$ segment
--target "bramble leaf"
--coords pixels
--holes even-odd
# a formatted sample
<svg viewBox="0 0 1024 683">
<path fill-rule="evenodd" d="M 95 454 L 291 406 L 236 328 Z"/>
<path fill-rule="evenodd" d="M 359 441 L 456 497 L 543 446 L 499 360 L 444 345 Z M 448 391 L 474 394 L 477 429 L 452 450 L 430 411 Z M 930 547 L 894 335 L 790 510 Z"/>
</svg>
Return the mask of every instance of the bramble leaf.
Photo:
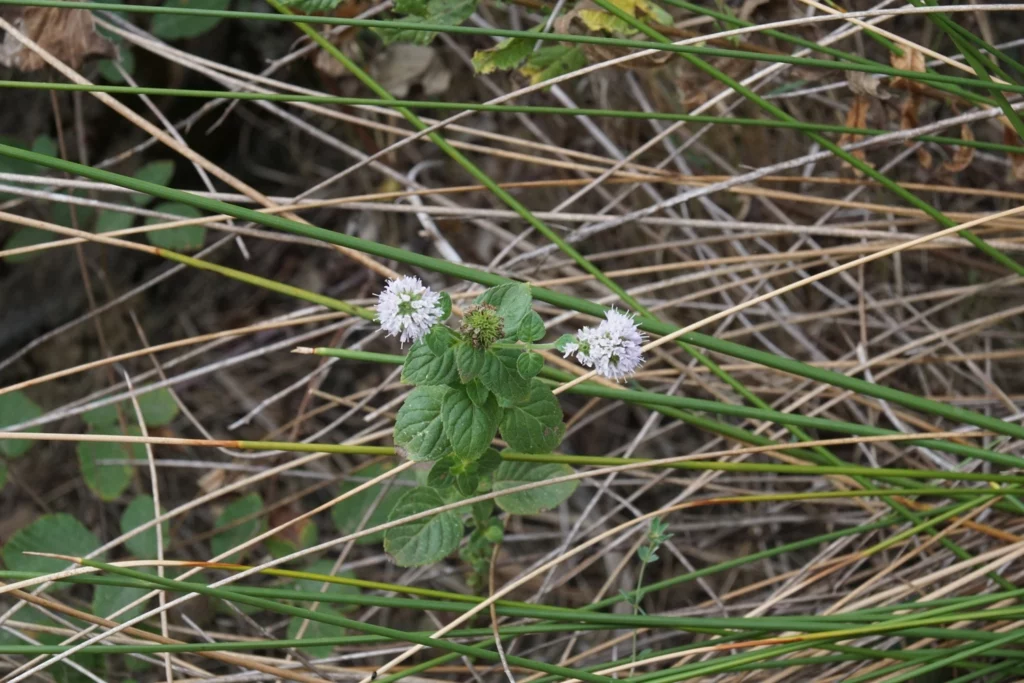
<svg viewBox="0 0 1024 683">
<path fill-rule="evenodd" d="M 533 85 L 580 69 L 586 66 L 588 62 L 585 54 L 580 48 L 561 45 L 556 46 L 543 47 L 532 53 L 524 66 L 519 69 L 520 73 L 529 78 Z"/>
<path fill-rule="evenodd" d="M 424 3 L 405 0 L 396 8 L 397 12 L 407 11 L 411 13 L 401 18 L 403 22 L 410 23 L 439 24 L 454 26 L 460 25 L 470 17 L 476 9 L 478 0 L 428 0 Z M 386 45 L 395 42 L 410 42 L 423 45 L 430 43 L 437 34 L 432 31 L 403 28 L 381 28 L 375 30 Z"/>
<path fill-rule="evenodd" d="M 527 58 L 533 50 L 536 40 L 519 37 L 506 39 L 489 49 L 476 51 L 472 58 L 472 63 L 476 72 L 480 74 L 489 74 L 497 70 L 507 70 L 519 67 Z"/>
</svg>

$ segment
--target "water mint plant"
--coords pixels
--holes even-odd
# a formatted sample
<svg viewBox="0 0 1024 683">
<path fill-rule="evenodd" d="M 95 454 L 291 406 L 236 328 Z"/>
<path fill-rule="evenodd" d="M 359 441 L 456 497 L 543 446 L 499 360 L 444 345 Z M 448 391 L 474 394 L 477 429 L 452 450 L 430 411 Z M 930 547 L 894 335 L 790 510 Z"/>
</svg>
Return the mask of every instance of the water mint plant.
<svg viewBox="0 0 1024 683">
<path fill-rule="evenodd" d="M 487 492 L 570 474 L 568 466 L 548 462 L 523 472 L 522 463 L 505 460 L 492 445 L 498 435 L 509 447 L 505 452 L 547 454 L 558 448 L 565 431 L 562 410 L 548 383 L 538 377 L 545 363 L 538 350 L 554 349 L 558 343 L 539 344 L 546 332 L 542 318 L 532 308 L 531 290 L 527 284 L 508 284 L 485 290 L 463 312 L 458 330 L 445 324 L 451 312 L 450 298 L 426 288 L 417 278 L 405 277 L 390 282 L 378 298 L 377 318 L 382 328 L 403 341 L 413 341 L 402 370 L 402 381 L 415 386 L 397 413 L 393 439 L 404 457 L 416 462 L 432 463 L 424 483 L 402 496 L 392 511 L 392 520 Z M 460 544 L 467 516 L 473 532 L 462 553 L 477 583 L 483 567 L 502 535 L 494 504 L 469 510 L 444 512 L 428 520 L 392 528 L 384 536 L 385 549 L 402 566 L 425 564 L 444 558 Z M 555 507 L 576 489 L 572 481 L 496 498 L 497 510 L 528 515 Z"/>
</svg>

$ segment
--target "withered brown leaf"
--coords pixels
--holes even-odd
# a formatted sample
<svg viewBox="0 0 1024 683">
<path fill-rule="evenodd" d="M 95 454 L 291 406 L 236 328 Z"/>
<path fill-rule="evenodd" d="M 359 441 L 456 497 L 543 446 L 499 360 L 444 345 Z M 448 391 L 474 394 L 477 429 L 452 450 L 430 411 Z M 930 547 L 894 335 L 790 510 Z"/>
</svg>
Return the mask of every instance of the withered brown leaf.
<svg viewBox="0 0 1024 683">
<path fill-rule="evenodd" d="M 38 7 L 24 7 L 5 16 L 15 27 L 49 53 L 77 71 L 87 59 L 115 56 L 116 52 L 113 44 L 96 32 L 92 13 L 86 10 L 71 10 L 64 8 Z M 0 64 L 26 72 L 36 71 L 46 66 L 46 62 L 36 53 L 24 45 L 14 35 L 6 34 L 0 48 Z"/>
<path fill-rule="evenodd" d="M 856 128 L 867 128 L 867 116 L 870 108 L 871 100 L 867 95 L 857 95 L 846 117 L 845 126 Z M 863 140 L 862 135 L 851 133 L 843 133 L 838 140 L 838 145 L 843 146 Z M 869 165 L 863 148 L 851 151 L 852 156 Z M 864 172 L 855 168 L 855 172 L 859 177 Z"/>
<path fill-rule="evenodd" d="M 1020 137 L 1008 119 L 1005 116 L 998 118 L 1003 125 L 1004 138 L 1004 144 L 1013 145 L 1020 145 L 1021 141 Z M 1012 174 L 1015 180 L 1024 180 L 1024 154 L 1010 153 L 1011 168 Z"/>
<path fill-rule="evenodd" d="M 921 104 L 921 98 L 917 93 L 912 91 L 904 101 L 901 106 L 900 113 L 900 124 L 901 130 L 906 130 L 918 127 L 919 123 L 918 111 Z M 925 169 L 931 169 L 933 162 L 933 158 L 931 154 L 923 145 L 917 148 L 917 157 L 920 165 Z M 906 143 L 908 146 L 915 143 L 909 139 Z"/>
<path fill-rule="evenodd" d="M 957 173 L 966 169 L 972 162 L 975 151 L 975 147 L 965 146 L 958 146 L 955 151 L 952 158 L 943 164 L 943 169 L 953 173 Z M 961 139 L 968 141 L 972 141 L 975 139 L 972 131 L 967 124 L 961 124 Z"/>
</svg>

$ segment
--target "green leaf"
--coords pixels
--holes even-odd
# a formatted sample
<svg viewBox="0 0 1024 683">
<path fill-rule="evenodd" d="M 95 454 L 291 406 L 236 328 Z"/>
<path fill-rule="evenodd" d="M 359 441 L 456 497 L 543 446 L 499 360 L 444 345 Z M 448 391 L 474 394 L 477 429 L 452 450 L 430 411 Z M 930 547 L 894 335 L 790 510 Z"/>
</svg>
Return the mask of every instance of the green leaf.
<svg viewBox="0 0 1024 683">
<path fill-rule="evenodd" d="M 564 353 L 568 345 L 578 343 L 578 340 L 576 336 L 571 334 L 563 334 L 555 341 L 555 347 L 560 353 Z"/>
<path fill-rule="evenodd" d="M 536 40 L 518 37 L 505 39 L 492 48 L 475 52 L 472 58 L 472 63 L 476 72 L 480 74 L 489 74 L 497 70 L 507 70 L 519 67 L 527 58 L 533 50 Z"/>
<path fill-rule="evenodd" d="M 95 427 L 111 425 L 118 423 L 116 404 L 110 404 L 87 411 L 80 416 L 87 425 Z M 130 410 L 131 406 L 127 403 L 129 410 L 125 417 L 127 418 L 135 414 Z M 127 405 L 122 403 L 122 410 Z"/>
<path fill-rule="evenodd" d="M 163 186 L 167 186 L 173 178 L 176 163 L 172 160 L 158 160 L 146 164 L 139 168 L 132 176 L 137 179 Z M 139 206 L 143 206 L 149 203 L 154 197 L 144 194 L 133 194 L 129 196 L 133 203 Z M 168 15 L 156 15 L 159 16 L 170 16 Z"/>
<path fill-rule="evenodd" d="M 280 558 L 302 549 L 311 547 L 319 542 L 319 533 L 315 521 L 307 518 L 293 523 L 288 527 L 264 540 L 264 542 L 271 555 L 276 558 Z"/>
<path fill-rule="evenodd" d="M 436 460 L 451 452 L 451 445 L 444 431 L 442 419 L 442 410 L 444 398 L 452 390 L 446 387 L 423 386 L 414 390 L 405 401 L 397 416 L 394 431 L 394 440 L 397 445 L 403 448 L 410 459 L 416 461 L 431 461 Z"/>
<path fill-rule="evenodd" d="M 147 426 L 154 427 L 165 426 L 171 423 L 180 411 L 179 406 L 168 388 L 161 388 L 138 396 L 139 409 L 141 410 L 144 422 Z"/>
<path fill-rule="evenodd" d="M 415 23 L 442 24 L 452 26 L 460 25 L 471 16 L 476 9 L 478 0 L 428 0 L 425 4 L 418 0 L 403 0 L 395 9 L 400 13 L 408 11 L 410 15 L 402 18 L 402 22 Z M 437 33 L 430 31 L 402 28 L 400 29 L 382 28 L 375 31 L 387 45 L 396 42 L 410 42 L 426 45 L 432 41 Z"/>
<path fill-rule="evenodd" d="M 27 227 L 19 227 L 3 242 L 3 249 L 6 250 L 32 246 L 53 241 L 59 238 L 56 234 L 35 228 Z M 3 257 L 8 263 L 15 264 L 26 263 L 44 252 L 30 252 L 28 253 L 11 255 Z"/>
<path fill-rule="evenodd" d="M 487 449 L 497 433 L 499 411 L 495 399 L 489 399 L 481 406 L 477 405 L 462 387 L 449 391 L 444 398 L 442 408 L 442 419 L 444 431 L 456 454 L 465 458 L 475 458 Z"/>
<path fill-rule="evenodd" d="M 405 361 L 402 373 L 402 381 L 408 383 L 420 386 L 435 386 L 446 385 L 457 380 L 455 352 L 451 349 L 446 349 L 438 355 L 424 339 L 413 344 Z"/>
<path fill-rule="evenodd" d="M 43 414 L 41 408 L 35 403 L 21 390 L 0 395 L 0 429 L 34 419 Z M 24 455 L 34 442 L 26 439 L 15 439 L 11 440 L 0 440 L 0 452 L 11 458 L 16 458 Z M 41 428 L 37 426 L 22 430 L 28 432 L 39 432 Z"/>
<path fill-rule="evenodd" d="M 42 134 L 37 136 L 33 142 L 32 151 L 46 156 L 59 157 L 59 147 L 57 141 L 49 135 Z"/>
<path fill-rule="evenodd" d="M 475 503 L 471 507 L 471 514 L 473 522 L 479 527 L 483 527 L 488 525 L 495 506 L 493 498 Z"/>
<path fill-rule="evenodd" d="M 260 515 L 263 510 L 263 501 L 259 494 L 251 493 L 230 503 L 219 516 L 215 523 L 215 528 L 220 528 L 231 524 L 232 526 L 214 535 L 211 541 L 211 549 L 213 556 L 218 556 L 258 535 L 263 529 L 263 521 Z M 233 562 L 241 558 L 246 551 L 235 553 L 221 561 L 228 562 Z M 246 521 L 235 524 L 236 520 L 250 517 Z"/>
<path fill-rule="evenodd" d="M 176 40 L 196 37 L 212 29 L 221 21 L 220 17 L 162 14 L 154 16 L 150 26 L 150 31 L 156 36 L 165 40 Z M 226 10 L 229 6 L 231 0 L 166 0 L 163 6 L 171 8 L 186 8 L 208 10 Z"/>
<path fill-rule="evenodd" d="M 517 368 L 518 358 L 521 352 L 514 349 L 490 349 L 485 352 L 484 365 L 479 376 L 482 383 L 492 392 L 496 395 L 500 406 L 507 407 L 524 398 L 529 390 L 529 382 L 520 375 Z"/>
<path fill-rule="evenodd" d="M 179 414 L 180 410 L 169 389 L 161 388 L 138 396 L 139 409 L 141 410 L 145 424 L 151 427 L 167 426 Z M 109 404 L 83 413 L 82 417 L 86 424 L 93 426 L 103 426 L 118 424 L 117 408 L 116 404 Z M 127 421 L 132 424 L 136 423 L 136 413 L 132 401 L 124 401 L 119 404 Z"/>
<path fill-rule="evenodd" d="M 125 509 L 120 519 L 120 531 L 125 534 L 155 519 L 154 499 L 149 494 L 142 494 L 134 498 Z M 137 558 L 144 559 L 152 559 L 157 557 L 157 530 L 155 525 L 126 541 L 125 545 L 130 553 Z M 161 525 L 163 549 L 167 550 L 170 546 L 170 525 L 169 520 L 164 520 Z M 161 515 L 165 511 L 161 507 Z"/>
<path fill-rule="evenodd" d="M 341 0 L 285 0 L 281 3 L 286 6 L 294 8 L 306 14 L 331 11 L 341 4 Z"/>
<path fill-rule="evenodd" d="M 585 54 L 580 48 L 561 45 L 556 46 L 544 47 L 532 53 L 527 62 L 519 71 L 530 79 L 533 85 L 577 70 L 586 66 L 588 62 Z"/>
<path fill-rule="evenodd" d="M 116 47 L 119 60 L 123 69 L 130 75 L 134 74 L 135 70 L 135 61 L 134 54 L 130 45 L 123 41 L 115 38 L 113 41 Z M 98 70 L 105 80 L 111 83 L 118 84 L 125 82 L 123 78 L 111 59 L 105 59 L 98 62 Z"/>
<path fill-rule="evenodd" d="M 577 488 L 578 482 L 574 480 L 549 485 L 498 497 L 495 501 L 499 507 L 509 513 L 522 515 L 535 514 L 556 507 L 568 498 Z M 493 490 L 497 492 L 515 487 L 547 480 L 572 474 L 573 470 L 568 465 L 557 463 L 536 463 L 505 460 L 498 468 L 494 476 Z"/>
<path fill-rule="evenodd" d="M 517 370 L 521 377 L 528 379 L 535 377 L 540 371 L 544 364 L 543 357 L 536 353 L 531 352 L 521 353 L 517 361 Z"/>
<path fill-rule="evenodd" d="M 107 210 L 103 210 L 99 212 L 95 226 L 95 233 L 101 233 L 110 232 L 118 230 L 128 229 L 134 225 L 135 215 L 121 211 Z"/>
<path fill-rule="evenodd" d="M 454 332 L 450 329 L 442 325 L 435 325 L 424 338 L 425 343 L 436 356 L 441 356 L 454 345 L 458 340 Z"/>
<path fill-rule="evenodd" d="M 0 490 L 3 489 L 7 482 L 7 465 L 6 460 L 0 459 Z"/>
<path fill-rule="evenodd" d="M 394 9 L 397 13 L 424 17 L 427 13 L 427 0 L 395 0 L 394 5 Z"/>
<path fill-rule="evenodd" d="M 147 594 L 150 589 L 138 587 L 128 587 L 109 585 L 97 585 L 94 590 L 91 608 L 94 615 L 105 618 L 113 614 L 122 608 Z M 147 603 L 142 603 L 117 616 L 116 620 L 122 622 L 135 617 L 142 613 Z M 156 575 L 155 569 L 150 567 L 141 567 L 137 570 Z"/>
<path fill-rule="evenodd" d="M 479 486 L 480 478 L 475 472 L 456 475 L 456 487 L 460 494 L 466 497 L 469 497 L 475 494 Z"/>
<path fill-rule="evenodd" d="M 392 556 L 399 567 L 406 567 L 425 565 L 440 561 L 457 548 L 463 532 L 463 525 L 458 515 L 453 511 L 447 511 L 391 528 L 385 531 L 384 550 Z M 394 521 L 419 513 L 436 509 L 444 505 L 444 500 L 433 489 L 417 488 L 406 493 L 392 511 L 388 521 Z"/>
<path fill-rule="evenodd" d="M 531 310 L 521 322 L 517 334 L 517 338 L 521 341 L 529 343 L 537 341 L 543 338 L 546 332 L 543 320 L 537 312 Z"/>
<path fill-rule="evenodd" d="M 457 455 L 452 454 L 444 457 L 433 463 L 427 477 L 426 483 L 430 487 L 436 489 L 445 489 L 454 486 L 456 482 L 457 473 L 452 470 L 461 465 L 461 462 Z"/>
<path fill-rule="evenodd" d="M 85 230 L 89 229 L 93 221 L 94 211 L 92 207 L 77 205 L 61 202 L 54 202 L 50 204 L 50 212 L 52 221 L 57 224 L 67 227 L 75 227 Z M 74 191 L 68 194 L 79 197 L 85 197 L 84 191 Z M 72 211 L 74 211 L 74 221 L 72 218 Z"/>
<path fill-rule="evenodd" d="M 475 405 L 482 407 L 486 405 L 491 394 L 489 390 L 478 380 L 474 380 L 464 385 L 466 392 Z"/>
<path fill-rule="evenodd" d="M 452 300 L 450 294 L 447 292 L 441 292 L 440 296 L 441 310 L 441 322 L 445 321 L 451 316 L 452 308 Z"/>
<path fill-rule="evenodd" d="M 45 170 L 35 164 L 17 159 L 3 156 L 0 160 L 0 172 L 19 174 L 25 175 L 38 173 Z M 15 138 L 4 136 L 0 136 L 0 143 L 18 148 L 26 151 L 28 148 L 23 142 Z M 4 192 L 0 192 L 0 201 L 11 199 L 14 195 Z"/>
<path fill-rule="evenodd" d="M 484 453 L 477 461 L 477 470 L 481 475 L 488 476 L 494 473 L 503 461 L 498 451 L 493 448 L 488 448 Z"/>
<path fill-rule="evenodd" d="M 469 383 L 482 371 L 485 364 L 485 352 L 481 349 L 479 349 L 466 342 L 461 342 L 454 347 L 455 361 L 459 376 L 463 383 Z"/>
<path fill-rule="evenodd" d="M 10 537 L 4 546 L 2 553 L 4 562 L 9 569 L 16 571 L 46 573 L 58 572 L 67 568 L 69 563 L 64 560 L 22 554 L 26 552 L 45 552 L 84 557 L 100 545 L 96 536 L 71 515 L 61 513 L 42 516 Z M 97 559 L 103 559 L 101 554 Z"/>
<path fill-rule="evenodd" d="M 345 535 L 355 532 L 368 507 L 375 502 L 386 484 L 380 483 L 366 489 L 336 504 L 331 510 L 331 517 L 337 529 Z M 386 522 L 392 510 L 407 488 L 400 485 L 404 482 L 414 483 L 414 475 L 408 471 L 404 471 L 394 476 L 394 482 L 380 500 L 376 508 L 369 518 L 364 528 L 372 528 Z M 358 473 L 360 478 L 373 479 L 393 467 L 389 464 L 378 463 L 365 468 Z M 368 536 L 362 537 L 355 542 L 361 544 L 379 543 L 383 538 L 383 532 L 377 532 Z M 339 495 L 358 487 L 361 482 L 345 482 L 339 488 Z"/>
<path fill-rule="evenodd" d="M 287 639 L 298 639 L 299 630 L 304 622 L 306 625 L 302 635 L 302 639 L 309 640 L 323 638 L 337 638 L 344 635 L 344 627 L 315 620 L 308 620 L 298 617 L 292 617 L 289 621 L 287 632 Z M 312 658 L 317 659 L 329 657 L 333 652 L 334 646 L 326 644 L 307 646 L 299 646 L 302 651 Z M 329 616 L 336 614 L 336 610 L 326 605 L 322 604 L 317 607 L 317 613 Z"/>
<path fill-rule="evenodd" d="M 548 453 L 558 447 L 564 434 L 565 426 L 562 420 L 562 412 L 557 399 L 546 385 L 537 380 L 531 380 L 528 396 L 504 412 L 500 425 L 502 437 L 514 451 L 529 453 Z"/>
<path fill-rule="evenodd" d="M 610 13 L 600 10 L 589 9 L 579 10 L 578 15 L 582 22 L 592 31 L 605 31 L 612 34 L 623 36 L 632 36 L 636 34 L 637 30 L 624 20 Z"/>
<path fill-rule="evenodd" d="M 202 225 L 187 225 L 181 227 L 151 231 L 146 233 L 148 241 L 154 246 L 175 251 L 194 251 L 202 248 L 205 240 L 206 228 Z M 192 219 L 200 218 L 203 213 L 189 205 L 173 202 L 164 202 L 154 207 L 154 211 Z M 150 217 L 145 220 L 148 225 L 166 222 L 166 218 Z M 158 15 L 159 18 L 168 15 Z"/>
<path fill-rule="evenodd" d="M 134 468 L 129 465 L 99 464 L 105 460 L 146 459 L 145 445 L 108 442 L 82 441 L 77 444 L 76 450 L 83 479 L 91 491 L 100 499 L 108 502 L 118 499 L 131 484 Z M 114 424 L 91 429 L 89 433 L 109 435 L 122 435 L 121 429 Z M 133 436 L 139 434 L 138 430 L 132 429 Z"/>
<path fill-rule="evenodd" d="M 503 319 L 505 338 L 515 338 L 520 324 L 531 310 L 532 297 L 529 285 L 522 283 L 510 283 L 489 289 L 476 298 L 475 302 L 479 304 L 488 304 L 495 307 L 499 316 Z"/>
</svg>

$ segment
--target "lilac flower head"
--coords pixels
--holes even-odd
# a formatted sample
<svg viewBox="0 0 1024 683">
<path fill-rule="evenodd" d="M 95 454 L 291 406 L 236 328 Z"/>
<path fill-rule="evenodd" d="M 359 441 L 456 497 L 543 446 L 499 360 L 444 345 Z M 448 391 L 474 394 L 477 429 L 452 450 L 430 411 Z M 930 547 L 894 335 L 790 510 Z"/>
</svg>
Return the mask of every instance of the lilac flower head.
<svg viewBox="0 0 1024 683">
<path fill-rule="evenodd" d="M 577 334 L 577 341 L 563 346 L 563 352 L 565 357 L 575 354 L 578 361 L 586 367 L 595 369 L 598 374 L 616 381 L 621 381 L 633 374 L 643 363 L 642 346 L 647 336 L 639 330 L 631 314 L 622 312 L 613 308 L 606 313 L 606 319 L 597 326 L 580 329 Z"/>
<path fill-rule="evenodd" d="M 417 277 L 404 276 L 394 280 L 389 280 L 383 292 L 378 295 L 377 320 L 389 336 L 399 336 L 402 344 L 418 341 L 426 335 L 432 326 L 440 321 L 442 316 L 441 295 L 424 285 Z"/>
</svg>

